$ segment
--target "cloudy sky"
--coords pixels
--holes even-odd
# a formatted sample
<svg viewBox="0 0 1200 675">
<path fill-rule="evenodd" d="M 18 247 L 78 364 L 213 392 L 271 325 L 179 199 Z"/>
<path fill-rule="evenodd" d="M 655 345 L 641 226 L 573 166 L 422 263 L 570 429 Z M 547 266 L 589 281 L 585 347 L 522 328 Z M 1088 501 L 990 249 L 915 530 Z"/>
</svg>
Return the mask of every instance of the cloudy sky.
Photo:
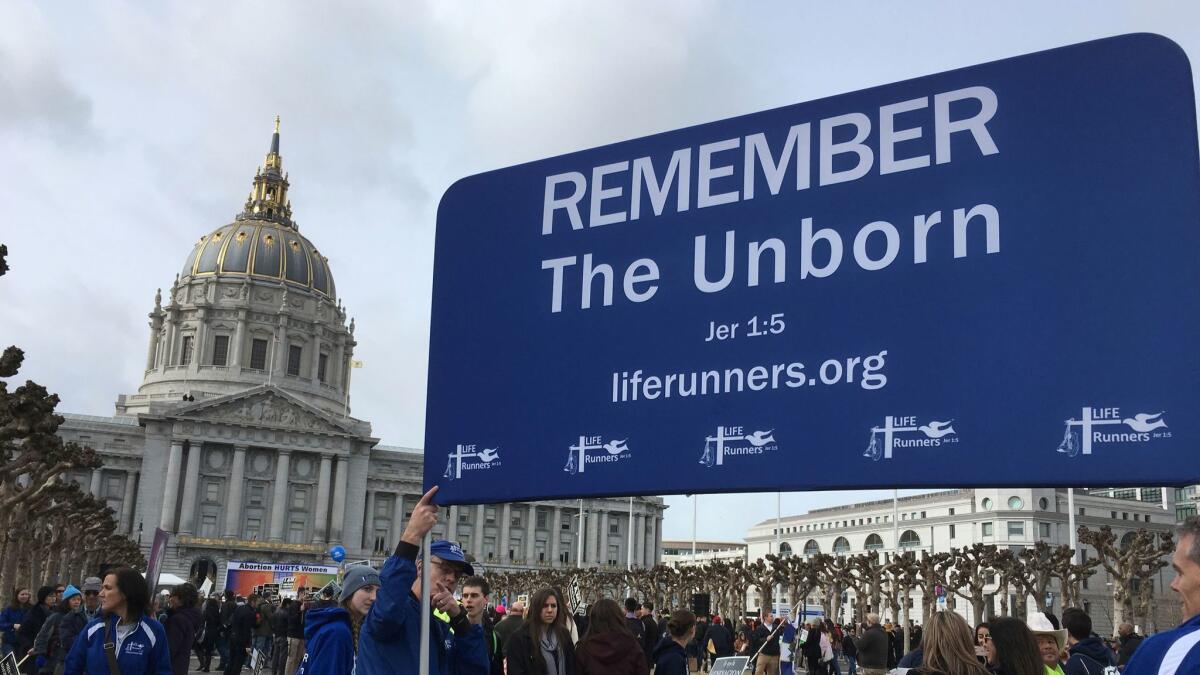
<svg viewBox="0 0 1200 675">
<path fill-rule="evenodd" d="M 456 178 L 541 157 L 1077 42 L 1129 32 L 1154 31 L 1177 41 L 1194 61 L 1200 54 L 1200 2 L 859 3 L 577 2 L 514 3 L 382 2 L 370 3 L 269 2 L 41 3 L 13 0 L 0 4 L 0 242 L 9 244 L 12 272 L 0 286 L 0 343 L 21 345 L 28 355 L 23 374 L 60 392 L 65 411 L 110 415 L 117 394 L 136 392 L 147 351 L 147 314 L 157 287 L 169 286 L 195 240 L 235 216 L 266 149 L 274 115 L 283 116 L 282 152 L 300 229 L 329 257 L 340 295 L 357 322 L 358 354 L 367 367 L 354 373 L 353 409 L 388 444 L 421 447 L 423 431 L 434 215 L 439 196 Z M 704 496 L 700 501 L 700 538 L 741 539 L 749 524 L 775 515 L 775 495 Z M 891 493 L 784 494 L 784 513 Z M 669 538 L 691 538 L 690 500 L 673 496 L 664 531 Z"/>
</svg>

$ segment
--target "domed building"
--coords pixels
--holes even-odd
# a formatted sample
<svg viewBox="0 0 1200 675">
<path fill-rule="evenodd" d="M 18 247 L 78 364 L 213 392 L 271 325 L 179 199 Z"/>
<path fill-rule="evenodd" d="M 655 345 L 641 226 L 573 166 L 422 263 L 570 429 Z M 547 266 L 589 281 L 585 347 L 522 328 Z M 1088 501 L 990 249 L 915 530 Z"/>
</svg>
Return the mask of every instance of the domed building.
<svg viewBox="0 0 1200 675">
<path fill-rule="evenodd" d="M 299 230 L 290 202 L 288 174 L 283 170 L 278 117 L 266 157 L 256 172 L 248 198 L 234 220 L 202 235 L 192 246 L 167 294 L 157 293 L 149 317 L 149 342 L 142 382 L 136 393 L 118 396 L 114 417 L 67 414 L 59 435 L 100 451 L 105 466 L 70 477 L 111 505 L 120 527 L 149 551 L 157 528 L 168 535 L 162 570 L 201 584 L 207 578 L 220 590 L 235 568 L 320 570 L 332 545 L 345 546 L 349 560 L 372 560 L 378 564 L 392 551 L 422 490 L 423 451 L 380 445 L 369 422 L 352 417 L 349 401 L 356 327 L 338 298 L 328 256 Z M 588 500 L 581 520 L 579 502 L 543 502 L 447 508 L 433 534 L 460 542 L 477 560 L 503 568 L 576 565 L 579 537 L 584 539 L 583 565 L 651 565 L 660 559 L 662 499 L 637 498 L 632 513 L 626 500 Z"/>
</svg>

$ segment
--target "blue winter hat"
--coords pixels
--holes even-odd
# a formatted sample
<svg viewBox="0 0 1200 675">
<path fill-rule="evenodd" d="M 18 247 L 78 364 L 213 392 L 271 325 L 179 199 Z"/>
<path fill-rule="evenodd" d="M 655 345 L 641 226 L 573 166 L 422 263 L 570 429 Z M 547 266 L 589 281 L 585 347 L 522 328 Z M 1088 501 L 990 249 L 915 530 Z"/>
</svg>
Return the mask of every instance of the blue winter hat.
<svg viewBox="0 0 1200 675">
<path fill-rule="evenodd" d="M 446 562 L 457 563 L 457 565 L 465 575 L 470 576 L 474 575 L 474 571 L 472 566 L 467 560 L 461 548 L 457 543 L 445 540 L 437 540 L 432 542 L 431 547 L 431 554 Z"/>
<path fill-rule="evenodd" d="M 64 601 L 68 600 L 72 597 L 78 595 L 82 595 L 80 590 L 73 585 L 68 585 L 65 589 L 60 599 L 60 600 Z"/>
</svg>

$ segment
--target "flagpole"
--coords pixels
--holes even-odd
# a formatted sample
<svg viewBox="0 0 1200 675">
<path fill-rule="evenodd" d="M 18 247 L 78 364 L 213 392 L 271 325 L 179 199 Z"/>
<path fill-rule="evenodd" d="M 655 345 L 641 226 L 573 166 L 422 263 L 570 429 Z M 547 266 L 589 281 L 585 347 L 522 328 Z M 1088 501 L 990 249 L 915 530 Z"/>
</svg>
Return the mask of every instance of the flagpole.
<svg viewBox="0 0 1200 675">
<path fill-rule="evenodd" d="M 419 652 L 420 656 L 419 669 L 420 675 L 429 675 L 430 644 L 431 630 L 431 602 L 430 591 L 431 577 L 430 552 L 432 540 L 432 531 L 424 533 L 422 552 L 422 583 L 421 614 L 420 633 L 421 639 Z"/>
<path fill-rule="evenodd" d="M 697 513 L 698 495 L 693 493 L 693 508 L 692 537 L 691 558 L 693 567 L 696 563 L 697 535 Z"/>
</svg>

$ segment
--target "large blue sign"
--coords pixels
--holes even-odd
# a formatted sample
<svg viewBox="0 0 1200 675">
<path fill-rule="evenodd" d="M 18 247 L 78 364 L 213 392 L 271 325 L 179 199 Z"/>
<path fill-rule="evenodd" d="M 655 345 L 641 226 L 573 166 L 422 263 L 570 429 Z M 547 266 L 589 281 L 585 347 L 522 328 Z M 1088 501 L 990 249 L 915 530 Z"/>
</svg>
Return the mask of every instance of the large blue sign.
<svg viewBox="0 0 1200 675">
<path fill-rule="evenodd" d="M 1094 41 L 609 145 L 462 179 L 446 192 L 438 212 L 424 484 L 438 484 L 441 503 L 638 494 L 906 487 L 1038 485 L 1158 485 L 1200 481 L 1200 166 L 1191 71 L 1183 50 L 1163 37 L 1141 34 Z"/>
</svg>

